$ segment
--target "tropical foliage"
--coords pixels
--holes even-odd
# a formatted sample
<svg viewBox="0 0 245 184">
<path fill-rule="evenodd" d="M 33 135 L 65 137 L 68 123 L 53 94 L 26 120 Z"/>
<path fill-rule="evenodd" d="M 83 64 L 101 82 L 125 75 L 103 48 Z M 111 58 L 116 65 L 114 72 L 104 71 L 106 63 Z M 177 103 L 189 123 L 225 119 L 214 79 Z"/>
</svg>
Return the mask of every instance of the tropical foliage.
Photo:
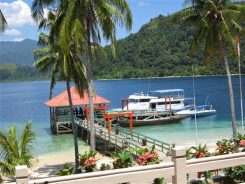
<svg viewBox="0 0 245 184">
<path fill-rule="evenodd" d="M 24 127 L 21 135 L 19 137 L 17 134 L 17 129 L 15 125 L 11 126 L 8 132 L 0 131 L 0 165 L 1 171 L 4 175 L 9 176 L 13 176 L 15 173 L 15 166 L 20 165 L 26 165 L 30 168 L 32 167 L 34 163 L 35 155 L 33 149 L 33 144 L 35 140 L 35 134 L 32 130 L 31 128 L 31 124 L 29 121 Z"/>
<path fill-rule="evenodd" d="M 65 165 L 64 163 L 63 169 L 58 170 L 56 174 L 56 175 L 61 176 L 72 175 L 73 173 L 74 168 L 69 164 L 67 162 Z"/>
<path fill-rule="evenodd" d="M 245 14 L 245 5 L 241 4 L 232 3 L 228 0 L 218 1 L 220 0 L 208 0 L 204 1 L 196 0 L 185 0 L 186 4 L 191 6 L 183 10 L 181 14 L 185 21 L 194 25 L 195 27 L 195 35 L 190 49 L 194 51 L 199 50 L 203 51 L 204 59 L 209 66 L 215 57 L 222 62 L 225 68 L 227 76 L 230 101 L 230 107 L 232 126 L 233 133 L 233 137 L 235 137 L 237 133 L 235 111 L 234 99 L 232 82 L 231 77 L 230 69 L 228 61 L 228 54 L 229 52 L 235 56 L 237 56 L 237 47 L 236 43 L 235 38 L 239 33 L 242 28 L 238 23 L 244 20 Z"/>
<path fill-rule="evenodd" d="M 133 157 L 132 153 L 126 150 L 121 150 L 123 151 L 113 153 L 112 156 L 114 159 L 113 165 L 115 169 L 122 168 L 126 168 L 132 166 L 132 161 Z"/>
<path fill-rule="evenodd" d="M 223 170 L 224 174 L 228 179 L 229 184 L 233 184 L 243 182 L 245 181 L 245 165 L 240 166 L 231 168 L 228 168 Z"/>
<path fill-rule="evenodd" d="M 0 8 L 0 32 L 4 32 L 7 24 L 7 22 Z"/>
<path fill-rule="evenodd" d="M 196 147 L 194 146 L 188 149 L 186 155 L 187 159 L 196 158 L 202 158 L 207 157 L 212 155 L 209 153 L 206 145 L 202 145 L 200 144 Z"/>
<path fill-rule="evenodd" d="M 86 170 L 87 172 L 91 172 L 96 171 L 96 163 L 97 159 L 96 161 L 95 156 L 97 153 L 97 152 L 90 150 L 92 151 L 88 151 L 87 153 L 87 150 L 84 154 L 80 155 L 79 156 L 80 162 L 80 166 L 81 168 Z"/>
<path fill-rule="evenodd" d="M 157 164 L 160 163 L 161 159 L 160 161 L 158 153 L 154 150 L 154 148 L 155 150 L 154 145 L 151 150 L 139 148 L 136 149 L 136 153 L 138 154 L 137 157 L 136 162 L 140 165 L 142 166 L 147 165 Z"/>
</svg>

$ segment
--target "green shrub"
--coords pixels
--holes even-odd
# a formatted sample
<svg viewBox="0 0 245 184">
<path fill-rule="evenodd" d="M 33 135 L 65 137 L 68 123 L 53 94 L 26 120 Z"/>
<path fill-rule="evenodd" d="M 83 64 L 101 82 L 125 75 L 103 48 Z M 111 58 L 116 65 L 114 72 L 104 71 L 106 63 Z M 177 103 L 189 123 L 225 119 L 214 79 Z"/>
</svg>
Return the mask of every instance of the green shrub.
<svg viewBox="0 0 245 184">
<path fill-rule="evenodd" d="M 66 163 L 66 165 L 65 163 L 63 169 L 58 170 L 56 174 L 56 175 L 61 176 L 72 175 L 73 174 L 73 170 L 74 170 L 72 166 L 70 164 Z"/>
<path fill-rule="evenodd" d="M 112 155 L 112 156 L 115 160 L 114 159 L 113 165 L 115 169 L 120 168 L 124 168 L 131 167 L 132 165 L 132 157 L 133 157 L 132 153 L 126 150 L 123 150 L 119 152 L 114 152 Z"/>
</svg>

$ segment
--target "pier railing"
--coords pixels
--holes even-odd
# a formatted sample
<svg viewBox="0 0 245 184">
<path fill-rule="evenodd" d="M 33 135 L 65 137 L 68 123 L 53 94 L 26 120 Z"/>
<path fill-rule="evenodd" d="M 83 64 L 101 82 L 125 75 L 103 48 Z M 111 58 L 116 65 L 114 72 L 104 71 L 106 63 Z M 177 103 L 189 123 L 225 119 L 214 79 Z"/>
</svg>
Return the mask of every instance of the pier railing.
<svg viewBox="0 0 245 184">
<path fill-rule="evenodd" d="M 155 109 L 148 109 L 144 110 L 110 110 L 105 113 L 111 114 L 115 114 L 119 112 L 121 113 L 126 112 L 124 113 L 128 112 L 132 112 L 134 115 L 135 116 L 140 116 L 145 115 L 145 116 L 149 115 L 153 115 L 164 114 L 169 115 L 170 113 L 170 111 L 158 111 Z"/>
<path fill-rule="evenodd" d="M 178 148 L 172 148 L 172 162 L 163 163 L 155 165 L 143 166 L 129 168 L 95 172 L 91 173 L 78 174 L 69 176 L 56 177 L 52 177 L 34 180 L 30 180 L 28 176 L 28 170 L 26 166 L 16 166 L 16 184 L 43 184 L 47 183 L 64 184 L 81 184 L 79 183 L 93 184 L 97 183 L 104 184 L 127 183 L 134 184 L 138 183 L 143 184 L 151 184 L 155 178 L 160 178 L 162 177 L 167 178 L 172 181 L 173 184 L 187 184 L 187 174 L 212 170 L 217 170 L 225 168 L 244 165 L 245 161 L 245 152 L 239 153 L 224 155 L 198 159 L 186 160 L 186 150 L 180 147 Z"/>
<path fill-rule="evenodd" d="M 145 146 L 151 149 L 154 144 L 156 150 L 163 152 L 165 152 L 165 153 L 170 151 L 170 144 L 167 143 L 153 138 L 142 134 L 135 131 L 132 131 L 132 133 L 129 129 L 123 128 L 116 124 L 111 124 L 113 132 L 121 136 L 127 138 L 125 139 L 130 139 L 137 142 L 141 144 L 144 144 L 145 141 Z M 108 128 L 108 123 L 104 121 L 102 120 L 104 119 L 96 119 L 96 122 L 101 126 L 105 128 Z"/>
</svg>

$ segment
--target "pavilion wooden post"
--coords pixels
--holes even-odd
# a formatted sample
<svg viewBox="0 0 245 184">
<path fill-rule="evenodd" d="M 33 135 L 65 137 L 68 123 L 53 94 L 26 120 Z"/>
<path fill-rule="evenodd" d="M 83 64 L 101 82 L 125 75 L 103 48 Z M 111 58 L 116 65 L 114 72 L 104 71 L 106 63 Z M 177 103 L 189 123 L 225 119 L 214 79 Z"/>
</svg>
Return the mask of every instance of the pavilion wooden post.
<svg viewBox="0 0 245 184">
<path fill-rule="evenodd" d="M 88 117 L 88 112 L 89 114 L 88 110 L 89 112 L 89 108 L 85 108 L 86 112 L 86 119 L 87 127 L 88 129 L 89 118 Z"/>
<path fill-rule="evenodd" d="M 109 114 L 108 119 L 108 130 L 109 136 L 110 138 L 111 128 L 111 124 L 110 120 L 111 118 Z"/>
<path fill-rule="evenodd" d="M 130 122 L 129 120 L 130 125 L 131 137 L 132 140 L 133 138 L 133 116 L 132 118 L 133 114 L 131 112 L 130 115 Z"/>
<path fill-rule="evenodd" d="M 56 116 L 55 120 L 56 134 L 60 133 L 59 132 L 58 118 L 58 110 L 59 109 L 55 108 L 55 118 Z"/>
</svg>

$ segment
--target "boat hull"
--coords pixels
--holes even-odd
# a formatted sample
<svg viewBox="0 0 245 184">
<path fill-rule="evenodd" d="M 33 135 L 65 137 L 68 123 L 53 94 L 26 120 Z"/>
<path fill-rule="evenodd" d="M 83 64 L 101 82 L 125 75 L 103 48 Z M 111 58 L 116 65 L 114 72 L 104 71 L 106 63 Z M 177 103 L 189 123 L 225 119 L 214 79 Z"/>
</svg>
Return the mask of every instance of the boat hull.
<svg viewBox="0 0 245 184">
<path fill-rule="evenodd" d="M 178 115 L 188 115 L 192 117 L 194 117 L 196 114 L 196 117 L 200 117 L 213 115 L 216 114 L 216 110 L 203 110 L 199 111 L 191 110 L 185 110 L 175 113 Z"/>
<path fill-rule="evenodd" d="M 154 119 L 139 120 L 133 119 L 133 126 L 144 126 L 155 125 L 168 124 L 173 123 L 177 123 L 184 119 L 188 117 L 187 115 L 176 115 L 172 116 L 166 117 Z M 129 121 L 127 120 L 117 120 L 117 122 L 120 126 L 125 127 L 129 127 Z"/>
</svg>

